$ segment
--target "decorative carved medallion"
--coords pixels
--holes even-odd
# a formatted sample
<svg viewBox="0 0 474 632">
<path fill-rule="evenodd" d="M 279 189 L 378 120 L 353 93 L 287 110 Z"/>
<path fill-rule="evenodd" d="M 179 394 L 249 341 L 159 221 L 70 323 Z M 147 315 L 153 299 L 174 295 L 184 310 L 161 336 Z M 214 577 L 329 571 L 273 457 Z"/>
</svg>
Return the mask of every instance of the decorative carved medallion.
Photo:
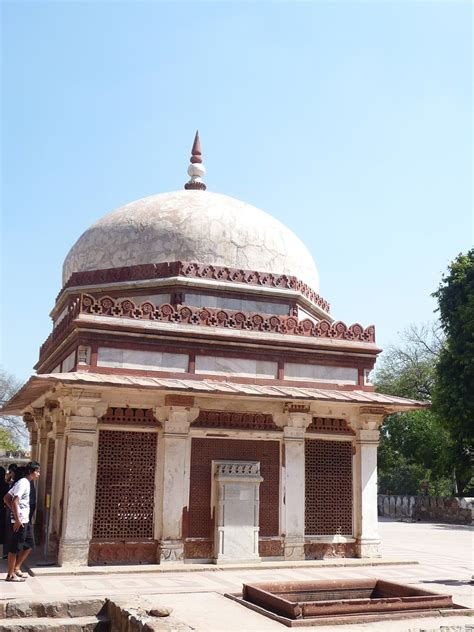
<svg viewBox="0 0 474 632">
<path fill-rule="evenodd" d="M 172 540 L 164 540 L 160 542 L 159 548 L 160 562 L 182 562 L 184 559 L 184 547 L 182 541 Z"/>
<path fill-rule="evenodd" d="M 305 542 L 305 558 L 308 560 L 334 558 L 353 558 L 357 556 L 355 543 L 327 543 Z"/>
<path fill-rule="evenodd" d="M 284 553 L 283 538 L 278 538 L 276 539 L 259 539 L 259 555 L 262 557 L 283 557 Z"/>
</svg>

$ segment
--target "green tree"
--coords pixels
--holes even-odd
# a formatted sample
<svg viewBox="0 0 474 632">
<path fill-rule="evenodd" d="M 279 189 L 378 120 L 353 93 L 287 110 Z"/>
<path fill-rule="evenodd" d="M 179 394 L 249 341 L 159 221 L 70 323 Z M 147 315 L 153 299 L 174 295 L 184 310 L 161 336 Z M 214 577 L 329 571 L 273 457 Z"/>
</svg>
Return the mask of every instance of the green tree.
<svg viewBox="0 0 474 632">
<path fill-rule="evenodd" d="M 9 450 L 15 450 L 23 448 L 28 445 L 28 434 L 24 422 L 20 417 L 8 415 L 0 416 L 0 449 Z M 0 367 L 0 408 L 11 398 L 18 389 L 20 385 L 14 377 Z"/>
<path fill-rule="evenodd" d="M 445 341 L 440 351 L 436 367 L 436 383 L 433 392 L 433 406 L 438 415 L 443 421 L 456 442 L 458 457 L 457 474 L 460 490 L 466 493 L 472 488 L 472 465 L 474 438 L 474 248 L 466 254 L 459 254 L 449 266 L 447 274 L 443 276 L 438 289 L 433 295 L 437 300 L 441 326 L 445 335 Z"/>
<path fill-rule="evenodd" d="M 11 434 L 6 430 L 0 427 L 0 449 L 8 451 L 15 451 L 19 449 L 18 445 L 12 438 Z"/>
<path fill-rule="evenodd" d="M 441 423 L 435 412 L 429 409 L 394 414 L 387 417 L 382 427 L 379 454 L 379 489 L 381 493 L 408 494 L 427 493 L 435 495 L 451 495 L 453 491 L 452 473 L 455 456 L 454 443 L 448 431 Z M 376 372 L 374 381 L 377 391 L 423 401 L 430 400 L 435 384 L 436 376 L 435 366 L 443 342 L 438 326 L 433 325 L 412 326 L 403 333 L 399 344 L 390 346 L 383 355 Z"/>
<path fill-rule="evenodd" d="M 452 495 L 453 491 L 452 471 L 454 455 L 453 442 L 449 434 L 430 409 L 415 411 L 388 416 L 381 430 L 381 437 L 379 453 L 379 489 L 381 493 L 410 494 L 427 493 L 433 495 Z"/>
</svg>

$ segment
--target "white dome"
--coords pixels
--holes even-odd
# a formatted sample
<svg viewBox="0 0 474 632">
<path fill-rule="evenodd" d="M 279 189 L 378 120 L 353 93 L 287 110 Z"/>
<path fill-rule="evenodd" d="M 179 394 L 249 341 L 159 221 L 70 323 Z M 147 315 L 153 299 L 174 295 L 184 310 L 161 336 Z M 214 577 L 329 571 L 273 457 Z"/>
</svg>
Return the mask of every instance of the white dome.
<svg viewBox="0 0 474 632">
<path fill-rule="evenodd" d="M 300 239 L 279 221 L 257 208 L 231 197 L 207 191 L 183 190 L 148 197 L 132 202 L 109 213 L 85 231 L 68 253 L 63 266 L 63 285 L 73 273 L 78 272 L 162 262 L 184 261 L 295 276 L 318 293 L 319 289 L 318 273 L 311 255 Z"/>
</svg>

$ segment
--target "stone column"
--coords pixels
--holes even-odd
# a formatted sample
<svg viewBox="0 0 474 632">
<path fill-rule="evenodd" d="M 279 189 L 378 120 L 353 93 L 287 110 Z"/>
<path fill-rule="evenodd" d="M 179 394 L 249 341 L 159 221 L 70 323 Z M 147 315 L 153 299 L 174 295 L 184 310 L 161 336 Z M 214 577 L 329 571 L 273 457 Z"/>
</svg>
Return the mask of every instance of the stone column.
<svg viewBox="0 0 474 632">
<path fill-rule="evenodd" d="M 190 439 L 189 430 L 190 424 L 198 415 L 198 409 L 175 406 L 156 408 L 155 415 L 162 424 L 163 430 L 158 439 L 158 463 L 157 474 L 158 500 L 156 504 L 156 534 L 159 541 L 159 563 L 175 562 L 184 560 L 184 548 L 182 526 L 183 510 L 188 506 L 188 485 L 190 466 Z"/>
<path fill-rule="evenodd" d="M 65 433 L 66 423 L 63 415 L 60 413 L 52 416 L 54 434 L 55 448 L 54 467 L 52 479 L 51 516 L 51 539 L 53 542 L 58 540 L 60 531 L 62 507 L 63 505 L 63 491 L 65 460 Z"/>
<path fill-rule="evenodd" d="M 274 419 L 278 425 L 283 426 L 283 445 L 282 482 L 283 499 L 282 508 L 282 528 L 284 536 L 284 554 L 285 560 L 305 560 L 304 546 L 305 542 L 305 433 L 307 426 L 311 423 L 312 415 L 305 412 L 287 412 L 282 415 L 275 415 Z"/>
<path fill-rule="evenodd" d="M 41 467 L 41 475 L 36 484 L 36 512 L 33 521 L 36 525 L 35 529 L 38 537 L 43 543 L 44 520 L 45 508 L 45 489 L 48 465 L 48 434 L 50 426 L 50 422 L 49 417 L 36 417 L 39 428 L 38 435 L 39 439 L 38 444 L 38 461 Z"/>
<path fill-rule="evenodd" d="M 357 428 L 356 433 L 354 463 L 354 534 L 356 538 L 357 557 L 380 557 L 380 539 L 378 531 L 377 500 L 377 450 L 379 439 L 379 433 L 376 422 L 374 422 L 375 428 Z"/>
<path fill-rule="evenodd" d="M 98 431 L 97 425 L 98 419 L 106 410 L 106 404 L 95 406 L 88 404 L 82 405 L 75 406 L 74 414 L 67 416 L 65 429 L 66 443 L 66 460 L 63 499 L 62 528 L 58 554 L 58 562 L 60 566 L 76 566 L 87 565 L 90 540 L 92 536 L 92 526 L 95 503 L 95 490 L 97 466 Z"/>
<path fill-rule="evenodd" d="M 31 413 L 26 413 L 23 417 L 24 422 L 26 425 L 29 433 L 30 441 L 30 446 L 31 460 L 33 461 L 38 459 L 38 454 L 39 450 L 38 446 L 39 440 L 39 435 L 37 422 Z"/>
</svg>

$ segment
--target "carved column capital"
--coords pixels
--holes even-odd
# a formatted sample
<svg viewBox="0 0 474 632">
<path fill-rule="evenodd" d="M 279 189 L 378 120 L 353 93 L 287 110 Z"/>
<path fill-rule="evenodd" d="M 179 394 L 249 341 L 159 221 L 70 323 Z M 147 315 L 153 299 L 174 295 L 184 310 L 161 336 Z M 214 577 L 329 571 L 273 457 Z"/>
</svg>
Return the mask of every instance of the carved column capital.
<svg viewBox="0 0 474 632">
<path fill-rule="evenodd" d="M 40 443 L 42 443 L 46 442 L 48 438 L 48 434 L 51 429 L 51 423 L 49 418 L 43 418 L 43 422 L 40 426 L 39 429 L 39 439 Z"/>
<path fill-rule="evenodd" d="M 371 430 L 376 430 L 381 426 L 388 411 L 382 406 L 360 406 L 359 409 L 358 414 L 354 415 L 350 420 L 351 426 L 356 432 L 360 429 Z"/>
<path fill-rule="evenodd" d="M 34 417 L 31 413 L 28 412 L 23 415 L 23 420 L 30 434 L 35 433 L 36 436 L 38 432 L 38 425 Z"/>
<path fill-rule="evenodd" d="M 88 417 L 74 415 L 67 418 L 65 425 L 65 433 L 69 436 L 76 435 L 80 437 L 81 435 L 85 437 L 86 435 L 95 434 L 97 431 L 98 421 L 97 417 Z"/>
<path fill-rule="evenodd" d="M 51 418 L 53 433 L 55 438 L 59 438 L 63 436 L 65 432 L 66 426 L 66 417 L 63 411 L 59 409 L 55 409 L 51 414 Z"/>
<path fill-rule="evenodd" d="M 356 432 L 356 445 L 369 445 L 378 446 L 379 442 L 380 434 L 379 430 L 375 429 L 371 429 L 359 428 Z"/>
<path fill-rule="evenodd" d="M 89 392 L 81 390 L 72 389 L 61 397 L 58 398 L 59 403 L 62 410 L 66 416 L 95 417 L 100 417 L 104 415 L 108 408 L 108 402 L 104 401 L 100 392 Z"/>
<path fill-rule="evenodd" d="M 195 407 L 169 406 L 154 407 L 154 416 L 162 425 L 165 434 L 187 434 L 189 431 L 190 424 L 199 416 L 199 408 Z"/>
<path fill-rule="evenodd" d="M 285 412 L 274 414 L 274 421 L 276 425 L 283 429 L 285 438 L 303 438 L 307 427 L 312 423 L 312 414 L 307 411 L 298 411 L 286 410 Z"/>
</svg>

